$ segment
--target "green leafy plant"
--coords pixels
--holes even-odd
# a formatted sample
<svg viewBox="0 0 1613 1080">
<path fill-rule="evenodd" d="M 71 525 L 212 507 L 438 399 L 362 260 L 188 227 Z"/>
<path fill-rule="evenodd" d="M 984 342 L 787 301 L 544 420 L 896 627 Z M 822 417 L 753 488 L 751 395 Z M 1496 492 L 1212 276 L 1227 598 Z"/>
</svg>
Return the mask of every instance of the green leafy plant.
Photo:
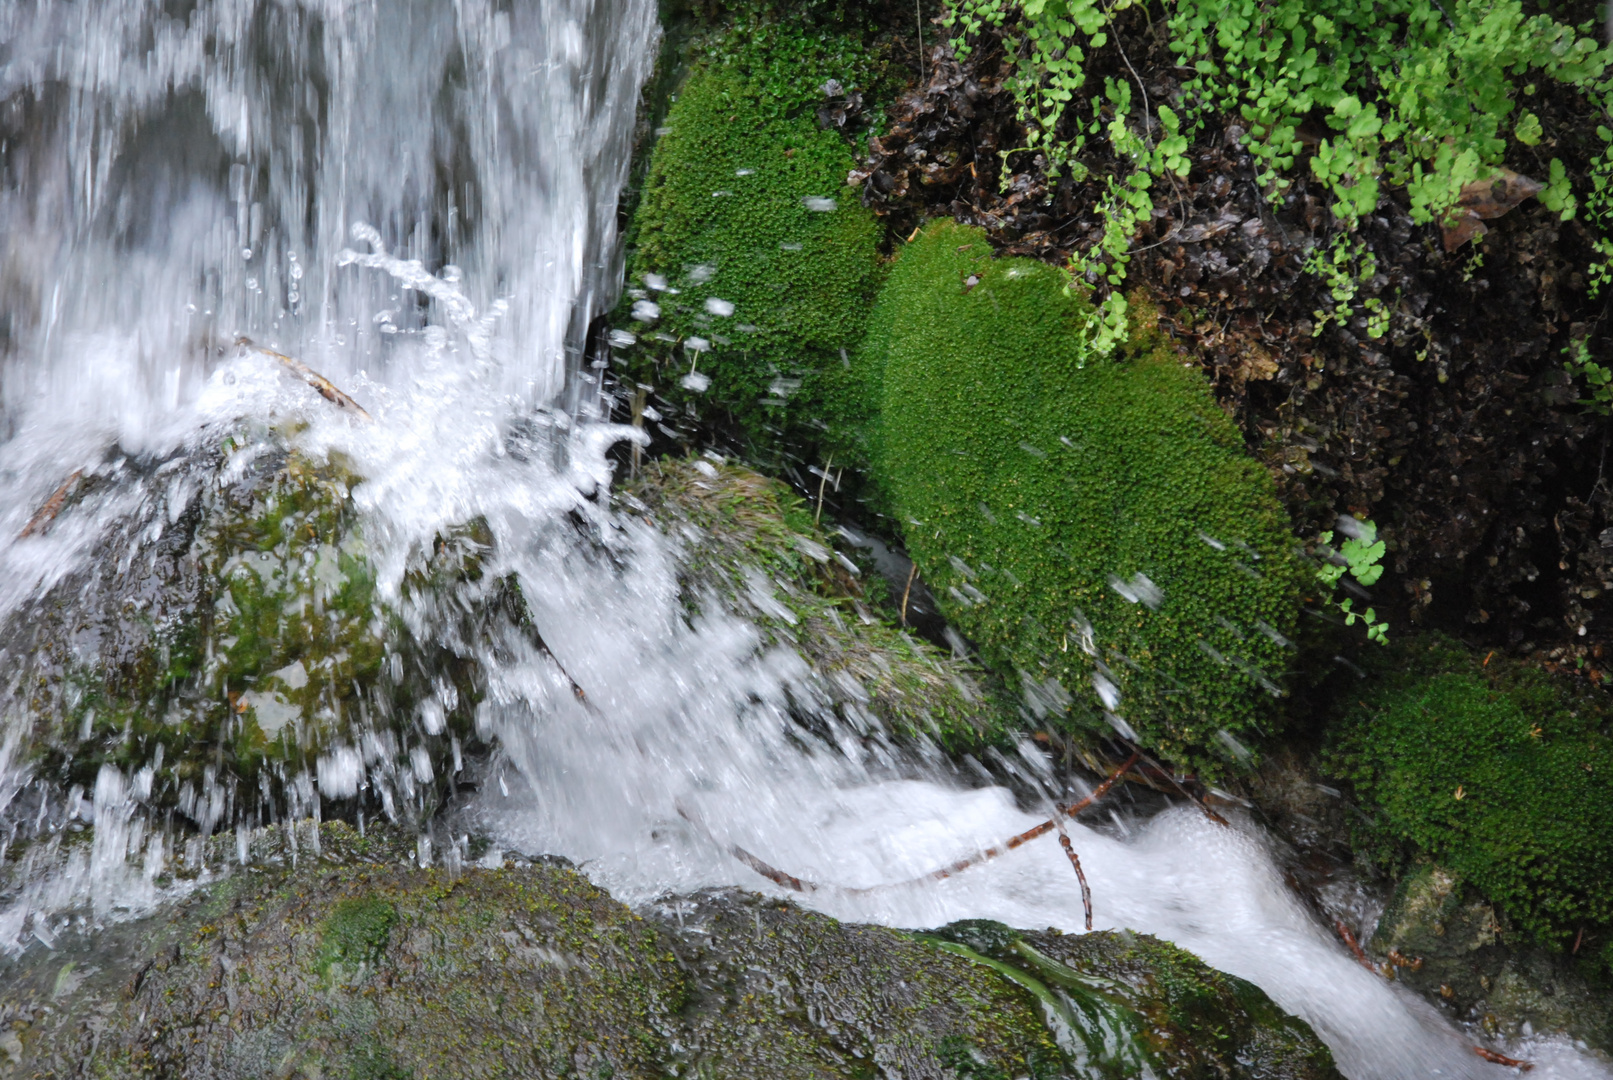
<svg viewBox="0 0 1613 1080">
<path fill-rule="evenodd" d="M 1564 366 L 1573 375 L 1583 379 L 1588 396 L 1579 400 L 1579 404 L 1592 411 L 1604 416 L 1613 415 L 1613 371 L 1592 359 L 1587 339 L 1581 338 L 1571 343 L 1564 351 L 1569 358 Z"/>
<path fill-rule="evenodd" d="M 1347 538 L 1336 550 L 1330 546 L 1334 538 L 1333 530 L 1325 531 L 1318 536 L 1318 543 L 1323 553 L 1330 557 L 1317 569 L 1317 578 L 1331 590 L 1337 587 L 1347 574 L 1365 588 L 1379 581 L 1384 569 L 1381 561 L 1386 551 L 1386 543 L 1377 537 L 1377 528 L 1372 521 L 1358 523 L 1360 535 Z M 1388 644 L 1388 625 L 1377 619 L 1375 609 L 1369 607 L 1363 612 L 1355 612 L 1353 599 L 1347 598 L 1340 600 L 1336 598 L 1331 601 L 1344 616 L 1346 625 L 1353 626 L 1358 620 L 1362 622 L 1370 640 L 1382 645 Z"/>
<path fill-rule="evenodd" d="M 1130 167 L 1107 180 L 1102 210 L 1106 225 L 1100 240 L 1071 260 L 1072 274 L 1106 292 L 1124 284 L 1132 239 L 1151 208 L 1157 182 L 1187 173 L 1187 140 L 1212 117 L 1232 113 L 1246 125 L 1245 145 L 1258 163 L 1258 179 L 1273 200 L 1282 199 L 1302 161 L 1333 197 L 1332 210 L 1347 235 L 1376 208 L 1385 188 L 1404 189 L 1415 223 L 1454 224 L 1463 188 L 1498 174 L 1511 137 L 1526 147 L 1550 145 L 1541 116 L 1518 106 L 1544 78 L 1582 93 L 1594 114 L 1608 119 L 1613 101 L 1613 47 L 1598 47 L 1592 24 L 1569 25 L 1548 14 L 1529 14 L 1520 0 L 1166 0 L 1164 25 L 1181 65 L 1191 71 L 1179 100 L 1153 102 L 1131 71 L 1143 100 L 1135 111 L 1128 84 L 1106 79 L 1102 93 L 1088 92 L 1085 64 L 1097 51 L 1112 48 L 1132 70 L 1112 24 L 1131 0 L 959 0 L 950 21 L 958 52 L 987 27 L 1000 29 L 1013 71 L 1007 84 L 1017 97 L 1030 149 L 1045 154 L 1051 168 L 1085 179 L 1090 171 L 1080 158 L 1093 137 L 1106 136 L 1116 158 Z M 1565 221 L 1584 212 L 1599 259 L 1586 269 L 1593 290 L 1613 279 L 1613 128 L 1598 126 L 1597 136 L 1607 148 L 1592 166 L 1589 191 L 1575 192 L 1562 158 L 1551 158 L 1539 200 Z M 1359 284 L 1376 273 L 1357 240 L 1343 236 L 1308 263 L 1334 293 L 1335 307 L 1320 322 L 1345 319 Z M 1109 356 L 1120 341 L 1124 302 L 1108 305 L 1086 331 L 1097 353 Z M 1084 92 L 1092 101 L 1094 118 L 1063 137 L 1059 121 Z M 1388 330 L 1388 307 L 1373 299 L 1365 304 L 1369 336 Z"/>
</svg>

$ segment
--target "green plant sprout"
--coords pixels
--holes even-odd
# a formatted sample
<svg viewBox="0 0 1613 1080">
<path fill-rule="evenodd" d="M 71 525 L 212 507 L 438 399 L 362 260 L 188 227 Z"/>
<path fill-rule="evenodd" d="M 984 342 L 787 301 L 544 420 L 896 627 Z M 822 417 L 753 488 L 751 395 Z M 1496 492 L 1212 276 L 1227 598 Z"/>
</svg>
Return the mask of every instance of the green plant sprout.
<svg viewBox="0 0 1613 1080">
<path fill-rule="evenodd" d="M 1335 552 L 1344 560 L 1342 564 L 1329 558 L 1317 570 L 1317 578 L 1331 589 L 1336 588 L 1347 572 L 1363 587 L 1376 584 L 1385 569 L 1381 562 L 1386 550 L 1386 543 L 1377 537 L 1377 527 L 1372 521 L 1358 522 L 1360 536 L 1347 538 Z M 1330 601 L 1344 614 L 1346 626 L 1353 626 L 1358 619 L 1364 624 L 1369 639 L 1381 645 L 1388 644 L 1388 624 L 1376 618 L 1375 609 L 1369 607 L 1363 612 L 1355 612 L 1353 599 L 1347 598 L 1341 600 L 1335 598 Z M 1321 533 L 1318 538 L 1319 545 L 1328 552 L 1335 553 L 1331 546 L 1335 534 L 1330 530 Z"/>
<path fill-rule="evenodd" d="M 1572 375 L 1583 378 L 1588 396 L 1581 399 L 1577 402 L 1588 410 L 1604 416 L 1613 415 L 1613 370 L 1595 361 L 1591 356 L 1587 339 L 1581 338 L 1572 342 L 1564 351 L 1569 358 L 1564 366 Z"/>
</svg>

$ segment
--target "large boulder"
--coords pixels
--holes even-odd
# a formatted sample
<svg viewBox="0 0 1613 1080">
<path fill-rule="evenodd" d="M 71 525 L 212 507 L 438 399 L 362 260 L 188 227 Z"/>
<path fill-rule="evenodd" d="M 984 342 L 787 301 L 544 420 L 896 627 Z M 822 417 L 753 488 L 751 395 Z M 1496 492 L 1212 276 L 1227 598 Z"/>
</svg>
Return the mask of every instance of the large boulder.
<svg viewBox="0 0 1613 1080">
<path fill-rule="evenodd" d="M 0 1076 L 341 1077 L 392 1078 L 528 1076 L 888 1077 L 1274 1077 L 1337 1080 L 1328 1052 L 1303 1023 L 1281 1013 L 1257 990 L 1153 939 L 1127 935 L 1022 934 L 978 923 L 929 936 L 841 923 L 782 901 L 727 890 L 669 898 L 635 914 L 564 865 L 483 855 L 476 865 L 422 869 L 412 842 L 331 822 L 315 832 L 266 829 L 251 842 L 250 864 L 147 919 L 57 941 L 0 964 Z"/>
<path fill-rule="evenodd" d="M 439 539 L 434 551 L 416 553 L 399 596 L 384 599 L 352 494 L 362 479 L 339 461 L 300 449 L 295 431 L 257 427 L 156 460 L 112 451 L 102 465 L 77 481 L 56 509 L 56 528 L 72 528 L 74 518 L 105 521 L 80 569 L 56 582 L 0 630 L 7 723 L 25 725 L 20 758 L 33 778 L 50 788 L 87 797 L 113 768 L 147 806 L 176 810 L 206 831 L 235 820 L 310 810 L 316 797 L 341 802 L 362 798 L 393 817 L 423 817 L 436 807 L 450 780 L 455 740 L 470 737 L 480 677 L 464 634 L 450 622 L 426 640 L 408 631 L 404 617 L 424 607 L 501 617 L 504 586 L 480 573 L 492 539 L 473 525 Z M 443 594 L 456 591 L 462 604 L 442 604 Z M 34 813 L 26 794 L 18 813 Z"/>
</svg>

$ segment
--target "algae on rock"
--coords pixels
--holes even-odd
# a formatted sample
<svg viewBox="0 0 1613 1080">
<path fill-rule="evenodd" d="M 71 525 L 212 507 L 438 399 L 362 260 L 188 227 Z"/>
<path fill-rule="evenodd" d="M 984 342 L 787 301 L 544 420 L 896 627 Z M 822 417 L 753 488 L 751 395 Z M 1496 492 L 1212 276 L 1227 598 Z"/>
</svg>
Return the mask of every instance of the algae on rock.
<svg viewBox="0 0 1613 1080">
<path fill-rule="evenodd" d="M 78 935 L 0 963 L 0 1080 L 36 1075 L 323 1077 L 660 1077 L 864 1079 L 926 1075 L 946 1080 L 1137 1077 L 1337 1080 L 1327 1051 L 1302 1023 L 1277 1011 L 1260 992 L 1150 938 L 1016 933 L 1040 959 L 993 966 L 944 947 L 936 936 L 841 923 L 780 900 L 726 890 L 663 899 L 636 915 L 565 865 L 521 860 L 452 871 L 412 866 L 403 837 L 385 830 L 362 837 L 342 823 L 300 826 L 302 857 L 296 861 L 287 828 L 262 829 L 252 838 L 250 863 L 149 918 Z M 1113 1064 L 1084 1054 L 1028 982 L 1094 986 L 1146 1019 L 1150 1059 Z"/>
<path fill-rule="evenodd" d="M 1199 372 L 1183 362 L 1141 318 L 1117 363 L 1089 354 L 1084 333 L 1092 309 L 1056 268 L 1023 259 L 995 259 L 982 230 L 936 221 L 903 247 L 872 315 L 857 375 L 882 397 L 872 447 L 876 479 L 948 618 L 979 645 L 987 662 L 1022 684 L 1037 719 L 1105 733 L 1113 728 L 1183 764 L 1213 770 L 1249 756 L 1242 739 L 1277 714 L 1269 705 L 1282 691 L 1299 591 L 1293 544 L 1269 477 L 1246 453 Z"/>
<path fill-rule="evenodd" d="M 1415 867 L 1400 880 L 1368 944 L 1394 978 L 1479 1026 L 1490 1036 L 1519 1037 L 1526 1022 L 1535 1033 L 1562 1032 L 1604 1051 L 1613 1049 L 1613 1002 L 1604 974 L 1586 971 L 1575 959 L 1521 939 L 1506 919 L 1478 890 L 1444 867 L 1429 862 Z"/>
<path fill-rule="evenodd" d="M 433 590 L 475 591 L 471 605 L 494 606 L 496 583 L 480 581 L 479 557 L 488 549 L 471 529 L 445 539 L 405 580 L 401 602 L 384 602 L 351 496 L 359 478 L 338 461 L 314 459 L 297 447 L 294 433 L 257 429 L 153 462 L 114 456 L 80 488 L 78 512 L 95 512 L 101 499 L 134 499 L 94 552 L 85 570 L 58 583 L 6 629 L 3 645 L 15 681 L 17 710 L 30 726 L 23 749 L 35 777 L 64 789 L 92 790 L 104 766 L 133 777 L 142 802 L 179 809 L 206 831 L 232 818 L 254 819 L 312 799 L 312 780 L 326 799 L 351 799 L 366 785 L 389 814 L 428 814 L 441 796 L 454 737 L 468 736 L 479 676 L 461 641 L 446 633 L 426 640 L 405 631 L 402 618 L 410 604 L 431 603 Z M 103 481 L 118 475 L 122 494 Z"/>
</svg>

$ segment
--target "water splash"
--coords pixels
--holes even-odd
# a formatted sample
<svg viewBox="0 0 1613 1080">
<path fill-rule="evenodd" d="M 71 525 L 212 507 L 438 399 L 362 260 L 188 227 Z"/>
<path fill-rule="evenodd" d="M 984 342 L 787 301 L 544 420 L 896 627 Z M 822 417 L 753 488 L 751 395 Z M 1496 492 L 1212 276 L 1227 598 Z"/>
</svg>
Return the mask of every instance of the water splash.
<svg viewBox="0 0 1613 1080">
<path fill-rule="evenodd" d="M 187 9 L 157 0 L 38 0 L 0 6 L 0 96 L 20 119 L 0 152 L 0 619 L 9 619 L 84 568 L 110 536 L 131 553 L 158 541 L 196 499 L 200 480 L 185 464 L 248 417 L 294 429 L 305 453 L 350 460 L 383 601 L 397 602 L 411 553 L 443 531 L 479 517 L 500 541 L 489 574 L 514 575 L 547 647 L 514 635 L 482 644 L 489 685 L 477 727 L 500 742 L 507 766 L 467 810 L 508 846 L 567 854 L 629 902 L 710 884 L 771 888 L 728 853 L 738 843 L 803 876 L 856 887 L 903 881 L 1035 823 L 1002 787 L 962 784 L 932 752 L 900 750 L 875 727 L 829 710 L 829 691 L 787 642 L 769 644 L 751 622 L 712 603 L 691 618 L 678 585 L 678 561 L 699 536 L 672 537 L 609 505 L 607 445 L 640 433 L 602 424 L 604 387 L 580 365 L 585 327 L 613 299 L 621 268 L 613 231 L 639 90 L 648 75 L 657 33 L 649 0 L 549 0 L 511 7 L 486 0 L 408 0 L 404 8 L 307 0 L 203 0 Z M 1489 1075 L 1461 1037 L 1426 1006 L 1359 967 L 1285 888 L 1265 836 L 1246 820 L 1227 830 L 1175 810 L 1115 831 L 1070 827 L 1095 891 L 1096 924 L 1156 932 L 1255 982 L 1316 1027 L 1354 1078 Z M 47 842 L 0 860 L 0 944 L 48 948 L 65 927 L 120 917 L 207 880 L 197 832 L 159 830 L 142 810 L 162 760 L 101 769 L 89 793 L 32 785 L 20 746 L 29 706 L 11 686 L 0 697 L 0 814 L 27 813 Z M 820 890 L 809 902 L 841 917 L 920 927 L 972 916 L 1077 930 L 1081 907 L 1062 855 L 1048 838 L 944 882 L 872 891 Z M 265 357 L 232 347 L 241 335 L 308 362 L 365 405 L 375 423 L 351 424 Z M 288 780 L 296 814 L 358 789 L 365 760 L 349 749 Z M 40 536 L 17 539 L 29 517 L 76 470 L 98 486 Z M 1607 1076 L 1594 1060 L 1554 1042 L 1519 1049 L 1544 1075 Z M 186 812 L 202 830 L 231 826 L 234 792 L 207 781 L 192 789 Z M 789 612 L 759 569 L 748 584 L 758 611 Z M 1141 573 L 1115 587 L 1146 604 L 1158 593 Z M 1022 774 L 1051 784 L 1047 763 L 1025 747 Z M 409 630 L 424 639 L 441 629 L 417 609 Z M 832 213 L 835 200 L 802 192 L 803 206 Z M 641 297 L 634 313 L 652 322 L 660 308 Z M 177 865 L 202 876 L 160 885 Z M 1090 629 L 1077 614 L 1078 643 L 1091 652 Z M 423 783 L 431 758 L 410 765 Z"/>
</svg>

